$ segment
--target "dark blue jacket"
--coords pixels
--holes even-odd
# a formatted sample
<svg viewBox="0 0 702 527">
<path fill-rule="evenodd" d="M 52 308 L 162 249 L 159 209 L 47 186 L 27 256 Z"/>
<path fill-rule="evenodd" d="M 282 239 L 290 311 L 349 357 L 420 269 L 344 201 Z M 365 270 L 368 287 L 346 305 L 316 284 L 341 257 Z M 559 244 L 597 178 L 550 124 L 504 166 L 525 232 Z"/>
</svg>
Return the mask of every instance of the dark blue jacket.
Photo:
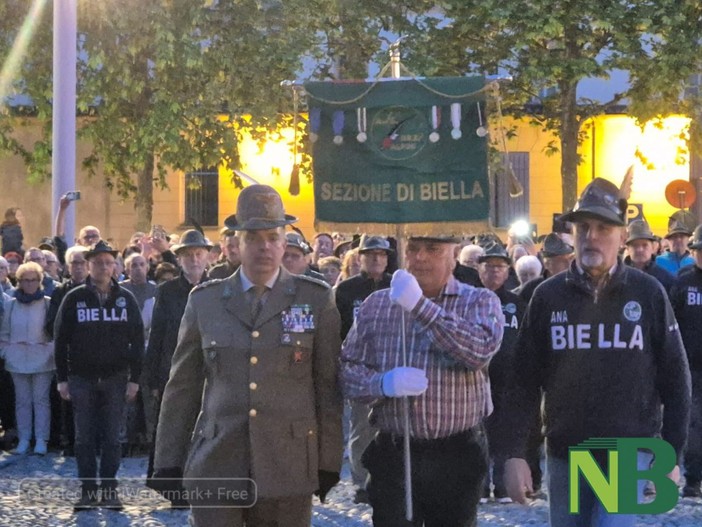
<svg viewBox="0 0 702 527">
<path fill-rule="evenodd" d="M 680 329 L 687 354 L 691 371 L 702 371 L 702 269 L 694 265 L 689 271 L 679 276 L 670 294 L 670 298 Z"/>
<path fill-rule="evenodd" d="M 513 380 L 507 402 L 506 418 L 500 428 L 504 443 L 498 447 L 508 457 L 523 457 L 531 418 L 541 402 L 540 389 L 544 390 L 545 416 L 544 421 L 550 454 L 567 460 L 568 448 L 592 437 L 652 437 L 660 433 L 680 455 L 686 442 L 690 405 L 690 372 L 679 329 L 667 295 L 658 281 L 636 269 L 625 266 L 620 260 L 615 271 L 601 291 L 595 291 L 586 275 L 573 264 L 569 270 L 546 280 L 535 291 L 522 324 L 517 345 Z"/>
<path fill-rule="evenodd" d="M 140 311 L 137 302 L 132 293 L 121 287 L 113 280 L 109 296 L 102 306 L 95 288 L 88 277 L 85 284 L 76 287 L 68 292 L 60 305 L 54 326 L 55 354 L 58 382 L 67 381 L 69 374 L 91 379 L 102 377 L 109 377 L 119 373 L 129 373 L 130 382 L 138 383 L 144 351 L 144 330 Z"/>
</svg>

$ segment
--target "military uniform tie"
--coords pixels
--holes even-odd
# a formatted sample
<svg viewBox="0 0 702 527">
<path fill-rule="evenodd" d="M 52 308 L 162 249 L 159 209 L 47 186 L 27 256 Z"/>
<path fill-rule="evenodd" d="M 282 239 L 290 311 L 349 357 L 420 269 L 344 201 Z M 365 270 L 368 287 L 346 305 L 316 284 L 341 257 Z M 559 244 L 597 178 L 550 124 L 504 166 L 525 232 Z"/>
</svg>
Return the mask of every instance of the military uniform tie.
<svg viewBox="0 0 702 527">
<path fill-rule="evenodd" d="M 263 305 L 263 296 L 267 290 L 267 286 L 255 285 L 251 288 L 252 293 L 251 302 L 251 309 L 252 319 L 255 321 L 259 315 L 262 309 Z"/>
</svg>

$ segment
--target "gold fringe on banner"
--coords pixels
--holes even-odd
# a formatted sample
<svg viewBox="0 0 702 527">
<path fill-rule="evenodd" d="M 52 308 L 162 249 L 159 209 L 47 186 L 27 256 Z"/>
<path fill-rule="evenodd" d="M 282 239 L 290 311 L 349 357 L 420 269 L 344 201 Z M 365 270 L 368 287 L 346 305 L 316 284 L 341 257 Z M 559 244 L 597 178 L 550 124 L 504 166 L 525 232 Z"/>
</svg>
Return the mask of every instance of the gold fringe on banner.
<svg viewBox="0 0 702 527">
<path fill-rule="evenodd" d="M 316 232 L 340 232 L 346 234 L 359 234 L 363 233 L 397 238 L 398 234 L 404 238 L 412 236 L 427 236 L 450 235 L 467 237 L 481 233 L 494 230 L 489 221 L 459 222 L 438 222 L 397 224 L 391 223 L 367 223 L 335 222 L 315 220 L 314 224 Z"/>
</svg>

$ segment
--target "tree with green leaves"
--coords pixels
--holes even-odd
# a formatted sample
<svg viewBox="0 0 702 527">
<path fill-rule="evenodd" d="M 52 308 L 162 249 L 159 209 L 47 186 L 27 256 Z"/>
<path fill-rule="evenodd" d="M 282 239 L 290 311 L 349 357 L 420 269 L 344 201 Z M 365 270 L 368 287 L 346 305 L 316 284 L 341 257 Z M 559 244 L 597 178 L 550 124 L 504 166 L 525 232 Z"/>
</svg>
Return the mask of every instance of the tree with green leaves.
<svg viewBox="0 0 702 527">
<path fill-rule="evenodd" d="M 290 15 L 283 2 L 188 0 L 120 0 L 119 5 L 114 2 L 91 2 L 80 0 L 78 10 L 78 110 L 85 116 L 77 133 L 91 145 L 91 152 L 81 163 L 92 175 L 101 170 L 108 186 L 124 198 L 134 198 L 137 215 L 137 229 L 146 231 L 151 222 L 154 184 L 164 186 L 167 167 L 185 172 L 225 162 L 234 166 L 237 161 L 236 124 L 246 119 L 250 124 L 275 122 L 280 111 L 289 108 L 288 94 L 278 86 L 281 80 L 294 77 L 310 41 L 306 30 L 285 24 Z M 15 76 L 15 90 L 32 98 L 28 113 L 43 123 L 43 138 L 33 146 L 17 142 L 15 131 L 22 121 L 19 109 L 5 106 L 0 118 L 0 147 L 23 157 L 33 180 L 49 177 L 51 134 L 51 13 L 49 9 L 34 24 L 32 41 Z M 3 7 L 8 17 L 0 23 L 2 45 L 14 42 L 29 8 L 25 1 L 11 0 Z"/>
<path fill-rule="evenodd" d="M 236 165 L 236 136 L 231 125 L 244 122 L 273 127 L 291 107 L 290 92 L 279 88 L 281 80 L 299 78 L 366 78 L 370 62 L 385 64 L 388 44 L 403 36 L 403 63 L 423 76 L 507 73 L 514 79 L 503 90 L 505 112 L 519 117 L 527 112 L 532 120 L 556 134 L 553 150 L 562 154 L 563 209 L 572 205 L 576 196 L 577 149 L 584 120 L 626 104 L 629 112 L 643 120 L 676 112 L 696 115 L 698 100 L 679 97 L 690 74 L 701 71 L 699 47 L 702 28 L 702 7 L 697 0 L 512 0 L 483 0 L 479 2 L 413 0 L 385 3 L 369 0 L 122 0 L 118 3 L 79 1 L 79 109 L 89 117 L 78 133 L 92 143 L 92 153 L 82 162 L 92 173 L 101 167 L 108 185 L 124 197 L 136 196 L 139 229 L 150 224 L 153 184 L 165 185 L 165 167 L 185 171 L 216 165 L 222 160 Z M 0 111 L 0 148 L 22 156 L 35 180 L 49 175 L 51 121 L 51 15 L 48 11 L 38 20 L 20 70 L 14 73 L 16 91 L 32 97 L 31 113 L 44 124 L 43 140 L 34 145 L 19 144 L 14 133 L 23 116 L 17 108 Z M 578 84 L 585 78 L 606 78 L 614 68 L 629 73 L 630 87 L 604 104 L 577 97 Z M 29 6 L 23 0 L 7 0 L 0 5 L 0 55 L 4 55 L 15 40 Z M 691 135 L 694 141 L 700 134 L 693 125 Z"/>
<path fill-rule="evenodd" d="M 436 2 L 442 16 L 423 17 L 424 31 L 414 42 L 408 38 L 408 64 L 425 75 L 463 75 L 468 71 L 512 76 L 512 82 L 503 84 L 506 112 L 520 117 L 526 113 L 546 130 L 554 131 L 560 143 L 563 209 L 567 210 L 576 200 L 578 155 L 577 151 L 583 122 L 590 118 L 626 105 L 627 112 L 642 121 L 675 113 L 698 116 L 699 100 L 681 97 L 690 75 L 702 71 L 702 4 L 697 0 L 513 0 L 485 0 L 470 2 L 449 0 Z M 630 86 L 607 102 L 599 102 L 577 96 L 580 81 L 590 78 L 607 79 L 614 69 L 628 72 Z M 694 125 L 690 132 L 694 143 L 699 141 L 699 131 Z"/>
</svg>

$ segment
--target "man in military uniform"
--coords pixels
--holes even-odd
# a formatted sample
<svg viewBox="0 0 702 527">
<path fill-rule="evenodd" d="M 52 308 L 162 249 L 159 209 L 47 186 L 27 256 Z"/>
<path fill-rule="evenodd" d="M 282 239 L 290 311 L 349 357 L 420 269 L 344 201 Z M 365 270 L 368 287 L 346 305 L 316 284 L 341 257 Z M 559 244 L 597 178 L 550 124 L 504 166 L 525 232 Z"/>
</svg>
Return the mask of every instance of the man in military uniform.
<svg viewBox="0 0 702 527">
<path fill-rule="evenodd" d="M 205 283 L 191 292 L 183 317 L 169 379 L 164 392 L 156 440 L 155 477 L 176 475 L 181 470 L 196 527 L 262 526 L 309 527 L 311 520 L 311 496 L 314 491 L 322 499 L 338 480 L 343 450 L 341 425 L 342 401 L 337 382 L 340 319 L 329 287 L 304 276 L 292 275 L 280 266 L 286 243 L 284 227 L 297 219 L 285 214 L 280 196 L 271 186 L 251 185 L 239 194 L 237 213 L 226 220 L 224 225 L 238 232 L 242 266 L 228 279 Z M 250 478 L 256 485 L 239 483 L 230 478 Z"/>
<path fill-rule="evenodd" d="M 578 514 L 569 514 L 568 480 L 569 476 L 568 450 L 590 438 L 655 437 L 660 433 L 680 458 L 686 440 L 690 406 L 690 377 L 687 359 L 676 320 L 664 289 L 654 278 L 623 265 L 617 253 L 625 238 L 626 201 L 618 197 L 619 189 L 609 181 L 597 177 L 586 187 L 574 208 L 559 219 L 575 223 L 575 259 L 569 269 L 544 282 L 534 293 L 523 321 L 516 348 L 514 374 L 506 401 L 498 437 L 506 457 L 505 483 L 511 499 L 523 503 L 532 486 L 529 468 L 524 458 L 525 441 L 533 412 L 539 407 L 543 388 L 547 444 L 547 466 L 551 525 L 561 527 L 633 526 L 637 517 L 620 513 L 615 518 L 603 508 L 588 485 L 580 485 Z M 638 454 L 639 470 L 648 468 L 652 455 L 642 451 Z M 680 469 L 676 466 L 668 476 L 677 483 Z M 642 499 L 644 482 L 639 481 L 638 494 Z"/>
</svg>

